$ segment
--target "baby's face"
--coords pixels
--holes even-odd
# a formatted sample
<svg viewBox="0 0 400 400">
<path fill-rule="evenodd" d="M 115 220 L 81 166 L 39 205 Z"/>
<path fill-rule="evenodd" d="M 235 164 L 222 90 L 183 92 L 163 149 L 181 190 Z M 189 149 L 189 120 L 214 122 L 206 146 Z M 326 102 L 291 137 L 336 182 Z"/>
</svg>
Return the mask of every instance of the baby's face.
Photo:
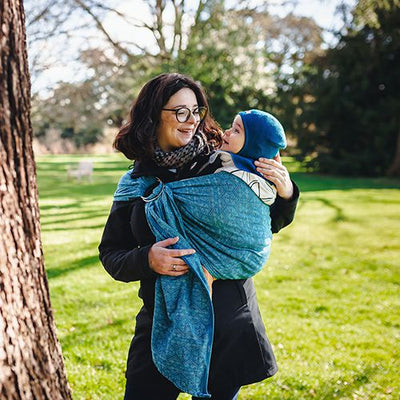
<svg viewBox="0 0 400 400">
<path fill-rule="evenodd" d="M 240 115 L 236 115 L 232 124 L 232 127 L 224 132 L 223 141 L 221 148 L 221 150 L 228 151 L 234 153 L 238 153 L 242 148 L 245 142 L 245 132 L 242 119 L 241 119 Z"/>
</svg>

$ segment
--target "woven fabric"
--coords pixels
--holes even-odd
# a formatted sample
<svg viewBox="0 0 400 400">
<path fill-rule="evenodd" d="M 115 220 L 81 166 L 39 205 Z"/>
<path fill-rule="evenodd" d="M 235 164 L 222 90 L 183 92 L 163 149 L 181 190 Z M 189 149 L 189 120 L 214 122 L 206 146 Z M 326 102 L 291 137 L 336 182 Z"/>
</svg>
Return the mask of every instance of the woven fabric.
<svg viewBox="0 0 400 400">
<path fill-rule="evenodd" d="M 228 152 L 219 150 L 214 153 L 210 158 L 212 160 L 217 157 L 219 157 L 221 161 L 222 167 L 218 168 L 215 172 L 219 172 L 224 171 L 228 172 L 236 176 L 245 182 L 264 203 L 268 205 L 272 205 L 275 201 L 277 192 L 276 187 L 273 183 L 269 181 L 257 174 L 240 169 L 236 166 L 233 158 L 233 154 Z"/>
<path fill-rule="evenodd" d="M 157 278 L 152 334 L 152 354 L 154 362 L 161 373 L 181 390 L 197 397 L 210 397 L 207 388 L 214 328 L 213 309 L 207 281 L 202 270 L 202 264 L 216 279 L 245 279 L 255 275 L 264 265 L 270 253 L 271 234 L 269 209 L 242 180 L 226 172 L 212 174 L 173 182 L 166 184 L 159 182 L 150 196 L 144 198 L 147 221 L 158 242 L 171 237 L 179 236 L 179 241 L 172 247 L 181 249 L 196 248 L 196 254 L 182 257 L 191 269 L 187 274 L 177 277 L 161 275 Z M 147 188 L 157 182 L 157 178 L 145 177 L 132 179 L 128 171 L 121 179 L 114 197 L 114 201 L 126 201 L 135 197 L 143 196 Z"/>
</svg>

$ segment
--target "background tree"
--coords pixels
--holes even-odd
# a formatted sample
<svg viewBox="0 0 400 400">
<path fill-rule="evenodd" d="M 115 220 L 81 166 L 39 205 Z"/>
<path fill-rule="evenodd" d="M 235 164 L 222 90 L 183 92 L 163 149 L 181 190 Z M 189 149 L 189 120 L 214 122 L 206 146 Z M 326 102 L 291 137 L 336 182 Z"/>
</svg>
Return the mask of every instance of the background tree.
<svg viewBox="0 0 400 400">
<path fill-rule="evenodd" d="M 0 245 L 0 399 L 70 399 L 71 395 L 66 379 L 62 355 L 56 335 L 41 247 L 35 168 L 32 147 L 32 132 L 29 114 L 30 108 L 30 86 L 25 44 L 24 16 L 22 2 L 18 0 L 2 0 L 0 7 L 1 43 L 0 74 L 0 210 L 1 214 L 0 225 L 1 236 Z"/>
<path fill-rule="evenodd" d="M 302 123 L 298 133 L 298 142 L 302 160 L 309 158 L 308 164 L 319 171 L 349 175 L 381 175 L 387 173 L 400 175 L 400 117 L 398 111 L 400 107 L 400 71 L 398 67 L 400 63 L 400 4 L 398 0 L 372 2 L 360 1 L 354 12 L 353 20 L 335 48 L 329 50 L 326 55 L 315 60 L 316 72 L 307 76 L 308 104 L 302 117 Z"/>
<path fill-rule="evenodd" d="M 313 60 L 317 57 L 325 54 L 322 28 L 312 19 L 290 14 L 283 18 L 274 18 L 269 30 L 265 29 L 265 48 L 270 50 L 266 53 L 269 60 L 268 66 L 271 71 L 273 85 L 269 90 L 268 96 L 261 108 L 269 110 L 280 119 L 287 133 L 293 138 L 297 136 L 302 124 L 302 116 L 309 100 L 309 91 L 307 87 L 307 77 L 313 68 Z M 296 150 L 296 146 L 292 145 L 288 147 L 292 155 Z"/>
<path fill-rule="evenodd" d="M 152 50 L 133 47 L 123 41 L 107 40 L 108 49 L 94 48 L 81 53 L 80 60 L 90 74 L 83 84 L 74 84 L 78 92 L 89 86 L 96 85 L 96 92 L 102 91 L 100 104 L 94 96 L 83 96 L 88 107 L 96 106 L 98 121 L 110 121 L 118 127 L 126 116 L 129 105 L 145 81 L 159 72 L 176 71 L 191 75 L 202 83 L 208 92 L 214 116 L 224 126 L 228 126 L 237 110 L 251 107 L 270 108 L 278 102 L 272 100 L 272 94 L 277 92 L 276 78 L 282 69 L 300 69 L 301 58 L 321 45 L 320 28 L 310 19 L 291 16 L 283 19 L 269 15 L 267 4 L 260 7 L 250 7 L 245 1 L 237 1 L 228 7 L 225 0 L 206 0 L 194 2 L 176 1 L 163 1 L 147 2 L 149 18 L 147 22 L 136 21 L 119 11 L 108 8 L 110 13 L 117 14 L 121 21 L 131 21 L 125 28 L 132 29 L 132 38 L 136 28 L 153 36 Z M 61 101 L 68 114 L 82 111 L 81 103 L 61 99 L 64 85 L 60 85 L 48 100 L 38 99 L 34 103 L 40 117 L 34 119 L 35 132 L 40 133 L 43 127 L 49 127 L 50 115 L 57 115 L 59 111 L 50 112 L 52 105 L 59 107 Z M 89 15 L 101 23 L 97 27 L 106 38 L 110 38 L 102 19 L 103 6 L 86 0 L 85 5 Z M 74 130 L 76 138 L 89 130 Z M 287 55 L 281 58 L 278 52 L 283 52 Z M 36 106 L 40 102 L 45 103 L 44 107 Z M 40 120 L 41 126 L 35 123 Z"/>
</svg>

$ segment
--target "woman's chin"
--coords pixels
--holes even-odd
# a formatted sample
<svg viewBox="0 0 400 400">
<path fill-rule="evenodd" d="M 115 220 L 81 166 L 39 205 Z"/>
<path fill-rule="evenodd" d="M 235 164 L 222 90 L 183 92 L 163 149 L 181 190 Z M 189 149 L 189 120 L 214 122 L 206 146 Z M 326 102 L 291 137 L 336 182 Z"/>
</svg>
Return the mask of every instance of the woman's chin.
<svg viewBox="0 0 400 400">
<path fill-rule="evenodd" d="M 190 143 L 193 138 L 194 135 L 184 135 L 179 137 L 179 147 L 181 147 L 185 146 Z"/>
</svg>

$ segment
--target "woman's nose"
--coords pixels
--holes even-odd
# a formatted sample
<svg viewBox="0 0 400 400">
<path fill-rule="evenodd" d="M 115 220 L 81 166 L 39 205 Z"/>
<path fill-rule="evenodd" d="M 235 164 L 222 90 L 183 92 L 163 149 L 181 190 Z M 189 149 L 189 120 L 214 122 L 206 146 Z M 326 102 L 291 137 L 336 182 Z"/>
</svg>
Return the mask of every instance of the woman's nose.
<svg viewBox="0 0 400 400">
<path fill-rule="evenodd" d="M 188 122 L 194 124 L 196 124 L 198 121 L 193 112 L 190 112 L 189 117 L 187 121 Z"/>
<path fill-rule="evenodd" d="M 224 136 L 228 136 L 229 138 L 230 134 L 230 129 L 227 129 L 226 131 L 225 129 Z"/>
</svg>

